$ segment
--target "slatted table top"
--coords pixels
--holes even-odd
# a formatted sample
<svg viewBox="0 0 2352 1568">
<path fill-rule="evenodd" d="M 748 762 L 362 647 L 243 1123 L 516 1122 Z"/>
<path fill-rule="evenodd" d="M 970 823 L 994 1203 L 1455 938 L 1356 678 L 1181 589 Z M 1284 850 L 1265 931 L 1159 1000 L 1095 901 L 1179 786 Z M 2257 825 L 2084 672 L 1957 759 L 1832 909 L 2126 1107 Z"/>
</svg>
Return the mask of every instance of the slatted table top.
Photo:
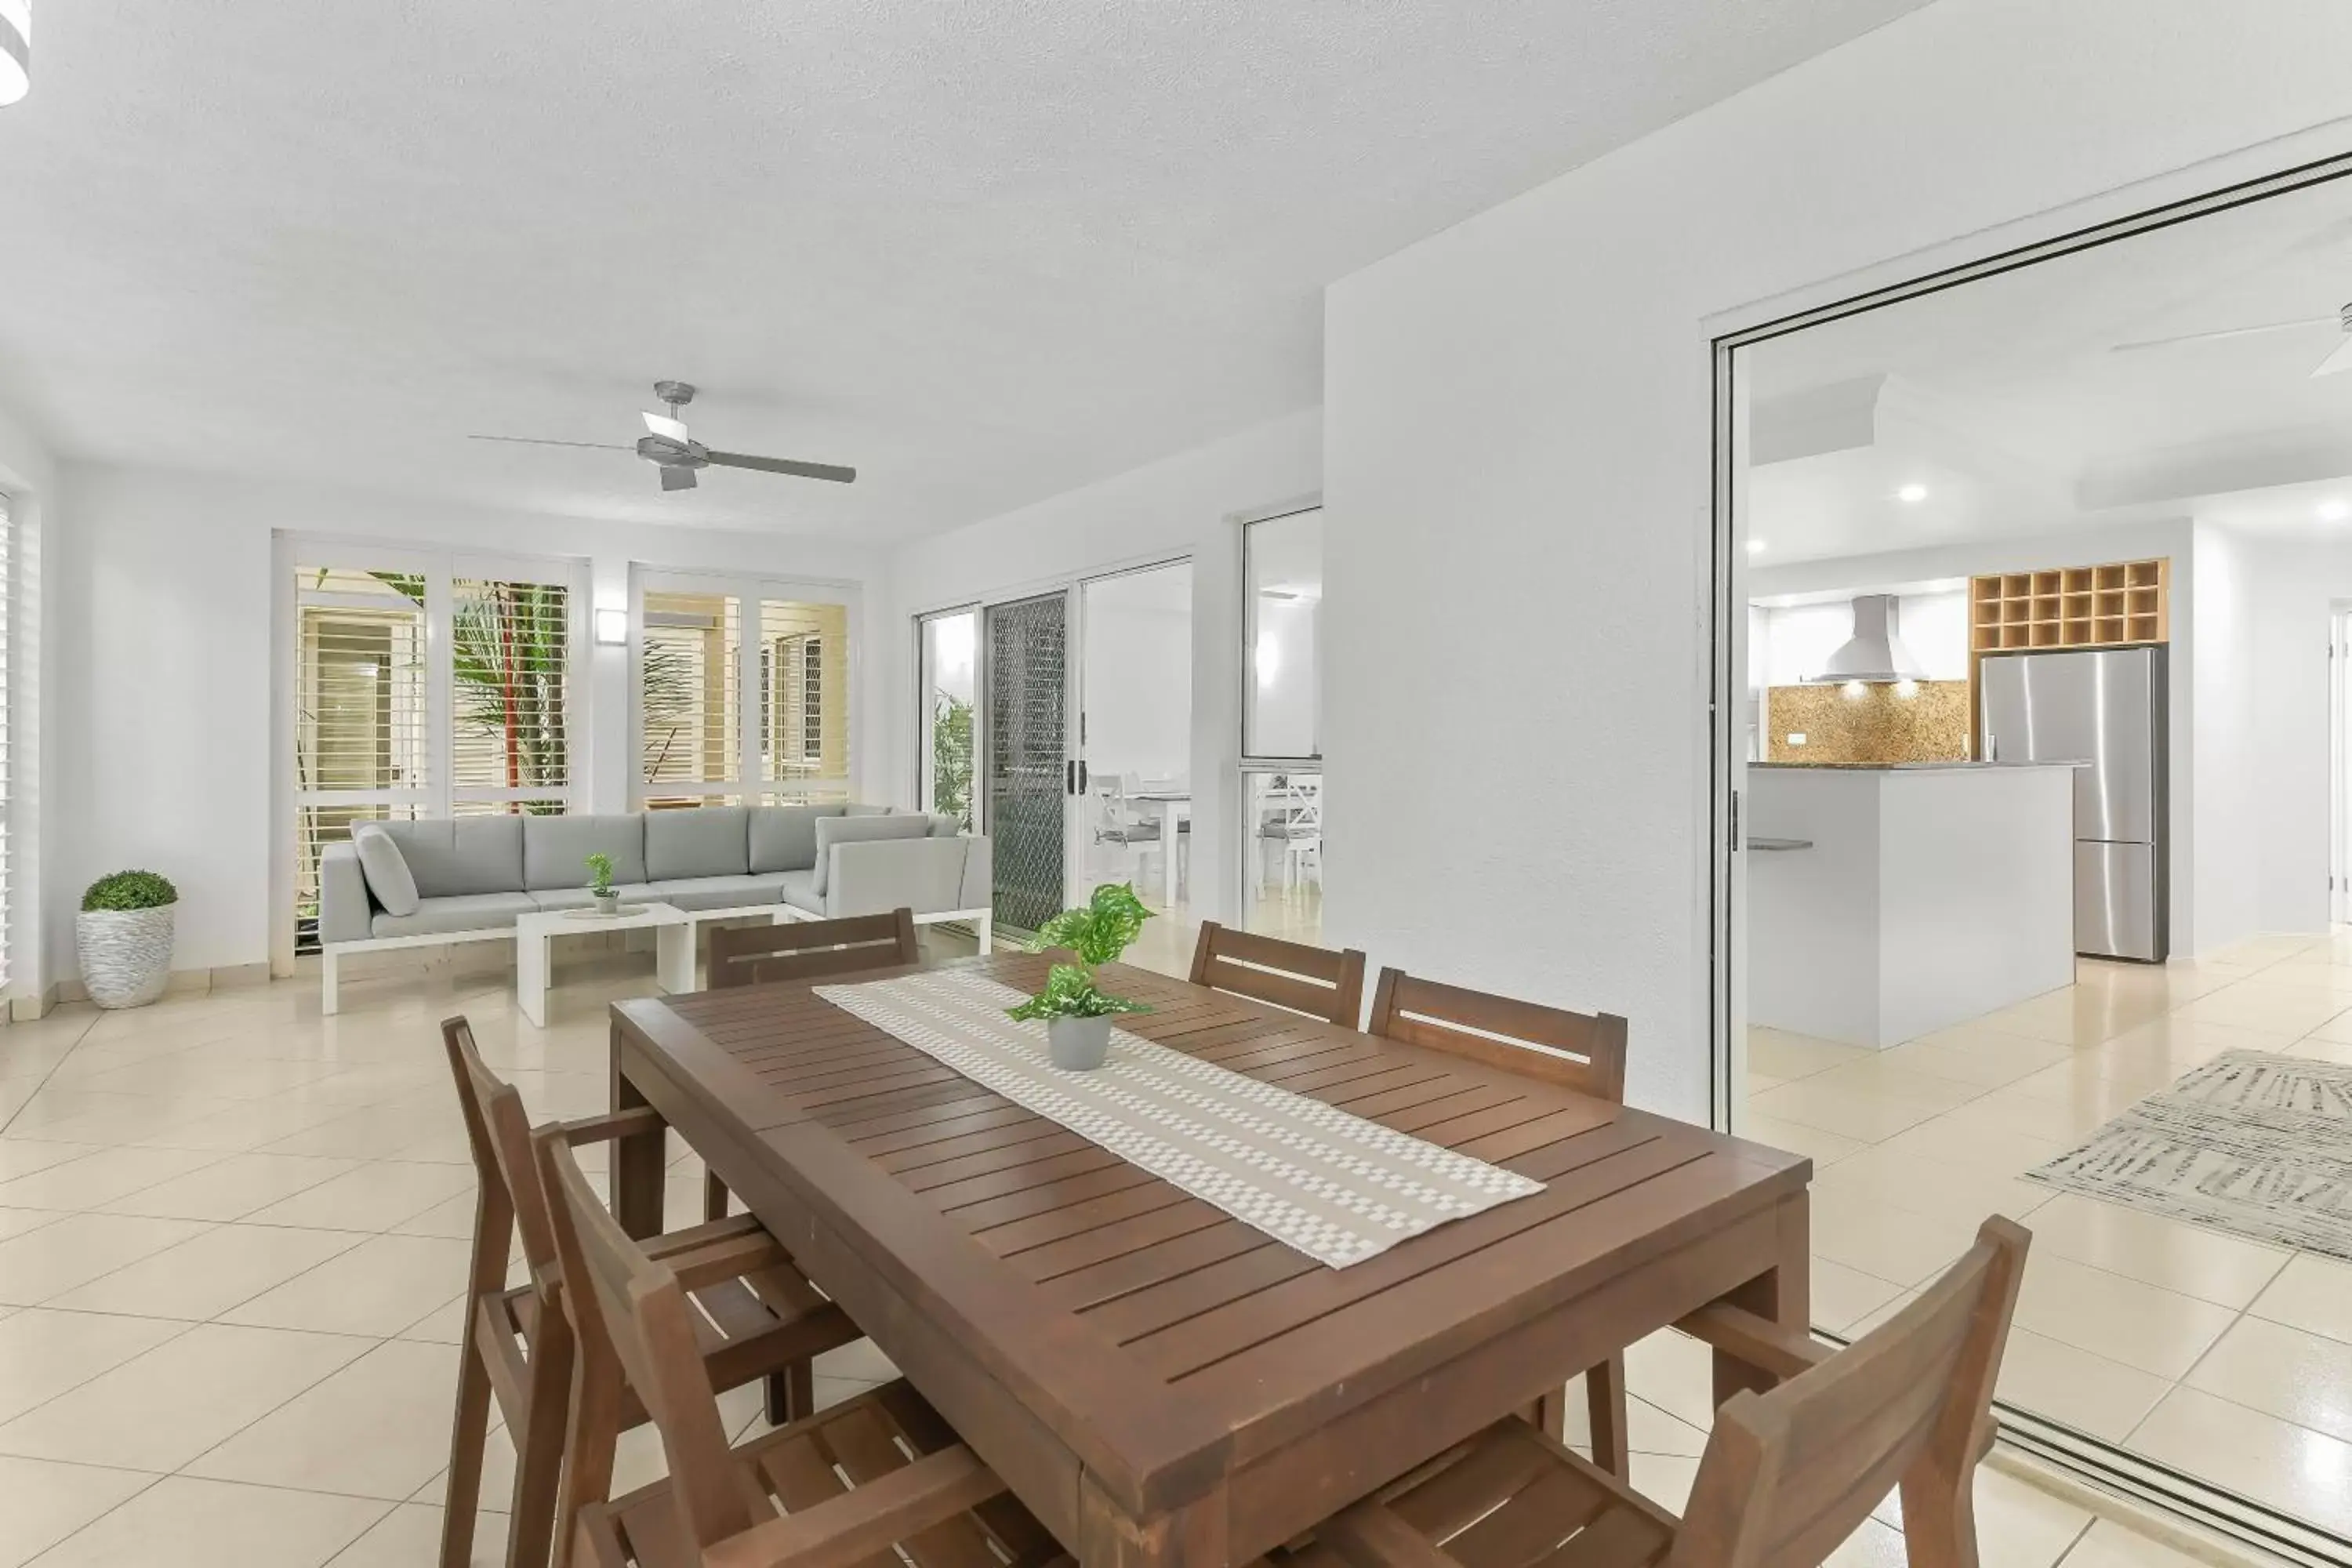
<svg viewBox="0 0 2352 1568">
<path fill-rule="evenodd" d="M 1802 1192 L 1810 1162 L 1481 1065 L 1297 1016 L 1145 971 L 1109 966 L 1104 988 L 1155 1008 L 1119 1022 L 1131 1032 L 1544 1182 L 1546 1191 L 1433 1229 L 1356 1267 L 1335 1271 L 979 1085 L 793 984 L 621 1003 L 615 1008 L 616 1069 L 638 1080 L 678 1129 L 749 1150 L 793 1202 L 769 1224 L 826 1227 L 825 1244 L 807 1237 L 810 1271 L 831 1292 L 826 1267 L 869 1268 L 944 1329 L 1093 1469 L 1135 1498 L 1166 1500 L 1268 1453 L 1611 1279 Z M 959 962 L 1024 989 L 1043 983 L 1045 959 L 1017 953 Z"/>
</svg>

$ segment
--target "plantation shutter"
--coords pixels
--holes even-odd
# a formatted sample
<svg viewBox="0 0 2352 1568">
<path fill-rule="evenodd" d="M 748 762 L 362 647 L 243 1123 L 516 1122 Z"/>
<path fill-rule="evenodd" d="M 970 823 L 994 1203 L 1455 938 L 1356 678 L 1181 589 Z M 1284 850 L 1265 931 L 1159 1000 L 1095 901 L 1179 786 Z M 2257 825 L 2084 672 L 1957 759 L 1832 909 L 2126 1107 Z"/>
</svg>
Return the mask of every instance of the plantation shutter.
<svg viewBox="0 0 2352 1568">
<path fill-rule="evenodd" d="M 740 601 L 724 594 L 648 592 L 645 596 L 638 689 L 641 781 L 646 807 L 664 808 L 730 802 L 740 799 Z"/>
<path fill-rule="evenodd" d="M 763 599 L 760 605 L 762 659 L 761 777 L 767 800 L 779 804 L 846 796 L 848 783 L 848 626 L 846 606 L 837 604 Z"/>
<path fill-rule="evenodd" d="M 427 620 L 422 576 L 304 566 L 296 572 L 295 786 L 297 847 L 295 904 L 298 951 L 315 947 L 319 899 L 319 862 L 326 844 L 346 839 L 354 822 L 410 819 L 425 814 L 432 786 L 427 714 Z"/>
<path fill-rule="evenodd" d="M 452 584 L 450 610 L 452 808 L 456 814 L 562 812 L 571 796 L 566 700 L 570 671 L 570 596 L 564 585 L 459 576 Z"/>
</svg>

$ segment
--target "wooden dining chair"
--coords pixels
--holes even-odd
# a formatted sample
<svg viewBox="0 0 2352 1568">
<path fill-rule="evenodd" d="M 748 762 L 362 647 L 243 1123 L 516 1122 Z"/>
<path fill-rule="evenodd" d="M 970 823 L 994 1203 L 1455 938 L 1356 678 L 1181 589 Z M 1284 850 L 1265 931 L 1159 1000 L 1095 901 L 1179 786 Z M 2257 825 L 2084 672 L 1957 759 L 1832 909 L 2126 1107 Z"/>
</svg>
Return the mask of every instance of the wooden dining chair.
<svg viewBox="0 0 2352 1568">
<path fill-rule="evenodd" d="M 548 1200 L 531 1147 L 532 1131 L 518 1091 L 484 1065 L 467 1018 L 457 1016 L 441 1026 L 478 1176 L 478 1194 L 440 1558 L 443 1568 L 462 1568 L 470 1559 L 491 1398 L 496 1397 L 517 1452 L 507 1557 L 511 1568 L 539 1568 L 548 1561 L 574 1373 L 575 1345 L 562 1302 L 565 1289 Z M 725 1390 L 774 1376 L 782 1384 L 781 1415 L 805 1415 L 813 1405 L 812 1357 L 860 1338 L 860 1330 L 807 1283 L 756 1218 L 747 1215 L 667 1234 L 646 1243 L 647 1251 L 690 1279 L 702 1327 L 696 1349 L 708 1381 Z M 538 1130 L 566 1147 L 602 1142 L 663 1125 L 655 1111 L 642 1108 Z M 509 1253 L 519 1231 L 529 1282 L 509 1289 Z M 617 1426 L 635 1426 L 646 1417 L 640 1405 L 625 1395 L 616 1407 Z"/>
<path fill-rule="evenodd" d="M 1382 968 L 1376 988 L 1367 1032 L 1542 1080 L 1615 1104 L 1622 1104 L 1627 1035 L 1626 1019 L 1611 1014 L 1586 1015 L 1416 978 L 1391 966 Z M 1631 1477 L 1629 1404 L 1622 1353 L 1585 1372 L 1594 1461 L 1622 1480 Z M 1547 1395 L 1530 1414 L 1549 1436 L 1565 1440 L 1565 1390 Z"/>
<path fill-rule="evenodd" d="M 1328 1522 L 1299 1557 L 1361 1568 L 1517 1568 L 1539 1562 L 1612 1568 L 1817 1568 L 1899 1485 L 1907 1562 L 1915 1568 L 1979 1568 L 1971 1487 L 1974 1469 L 1992 1440 L 1990 1405 L 2031 1239 L 2022 1228 L 2000 1216 L 1986 1220 L 1971 1250 L 1906 1309 L 1839 1353 L 1758 1316 L 1718 1303 L 1677 1325 L 1786 1380 L 1768 1393 L 1741 1392 L 1721 1405 L 1680 1521 L 1522 1420 L 1500 1422 L 1395 1488 Z"/>
<path fill-rule="evenodd" d="M 1066 1560 L 1052 1537 L 906 1382 L 896 1381 L 730 1448 L 704 1357 L 697 1353 L 697 1314 L 688 1299 L 702 1277 L 693 1263 L 654 1257 L 629 1238 L 589 1185 L 564 1138 L 541 1134 L 537 1150 L 565 1278 L 583 1282 L 565 1295 L 580 1345 L 575 1412 L 596 1440 L 564 1475 L 557 1568 L 576 1561 L 601 1568 L 723 1563 L 730 1568 L 840 1568 L 876 1563 L 913 1568 L 1026 1568 Z M 608 1500 L 610 1442 L 623 1387 L 639 1390 L 666 1451 L 667 1479 Z"/>
<path fill-rule="evenodd" d="M 920 963 L 920 952 L 911 908 L 903 907 L 887 914 L 730 928 L 715 926 L 710 933 L 708 964 L 709 985 L 714 990 L 760 984 L 814 980 L 866 970 Z M 730 1204 L 728 1189 L 716 1173 L 705 1172 L 705 1219 L 725 1218 Z"/>
<path fill-rule="evenodd" d="M 712 929 L 709 946 L 709 977 L 711 989 L 779 982 L 803 982 L 870 969 L 919 963 L 920 955 L 912 910 L 903 907 L 888 913 L 821 921 Z"/>
<path fill-rule="evenodd" d="M 1312 1016 L 1351 1029 L 1359 1027 L 1366 957 L 1360 950 L 1334 951 L 1233 930 L 1212 921 L 1201 925 L 1189 980 L 1192 983 Z"/>
</svg>

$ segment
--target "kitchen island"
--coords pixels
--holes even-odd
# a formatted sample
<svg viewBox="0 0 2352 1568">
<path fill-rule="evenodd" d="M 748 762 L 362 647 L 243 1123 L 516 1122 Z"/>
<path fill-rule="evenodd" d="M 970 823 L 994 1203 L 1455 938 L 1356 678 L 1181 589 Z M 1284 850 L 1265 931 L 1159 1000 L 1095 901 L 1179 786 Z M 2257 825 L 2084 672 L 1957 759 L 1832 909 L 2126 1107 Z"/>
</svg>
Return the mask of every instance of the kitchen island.
<svg viewBox="0 0 2352 1568">
<path fill-rule="evenodd" d="M 2073 983 L 2074 974 L 2073 765 L 1947 763 L 1874 765 L 1749 764 L 1747 802 L 1748 1022 L 1834 1041 L 1884 1049 Z"/>
</svg>

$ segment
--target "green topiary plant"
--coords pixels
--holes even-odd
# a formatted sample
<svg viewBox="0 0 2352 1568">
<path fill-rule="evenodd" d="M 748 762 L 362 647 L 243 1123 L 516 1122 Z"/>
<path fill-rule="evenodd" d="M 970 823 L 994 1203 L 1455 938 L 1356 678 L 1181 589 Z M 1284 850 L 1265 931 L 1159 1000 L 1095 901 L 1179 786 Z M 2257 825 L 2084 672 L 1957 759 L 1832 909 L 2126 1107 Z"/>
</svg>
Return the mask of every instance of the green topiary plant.
<svg viewBox="0 0 2352 1568">
<path fill-rule="evenodd" d="M 83 911 L 129 911 L 170 906 L 177 901 L 176 888 L 166 877 L 150 871 L 134 869 L 118 872 L 97 879 L 86 890 L 79 906 Z"/>
<path fill-rule="evenodd" d="M 1088 904 L 1057 913 L 1041 927 L 1029 949 L 1034 952 L 1058 947 L 1071 950 L 1079 962 L 1053 965 L 1045 989 L 1008 1012 L 1015 1020 L 1033 1021 L 1066 1017 L 1083 1018 L 1150 1012 L 1148 1005 L 1115 997 L 1098 990 L 1093 973 L 1097 965 L 1116 961 L 1139 934 L 1151 913 L 1127 883 L 1097 886 Z"/>
<path fill-rule="evenodd" d="M 589 889 L 598 898 L 609 897 L 614 893 L 613 878 L 614 864 L 610 856 L 602 852 L 595 852 L 586 857 L 586 864 L 593 877 Z"/>
</svg>

